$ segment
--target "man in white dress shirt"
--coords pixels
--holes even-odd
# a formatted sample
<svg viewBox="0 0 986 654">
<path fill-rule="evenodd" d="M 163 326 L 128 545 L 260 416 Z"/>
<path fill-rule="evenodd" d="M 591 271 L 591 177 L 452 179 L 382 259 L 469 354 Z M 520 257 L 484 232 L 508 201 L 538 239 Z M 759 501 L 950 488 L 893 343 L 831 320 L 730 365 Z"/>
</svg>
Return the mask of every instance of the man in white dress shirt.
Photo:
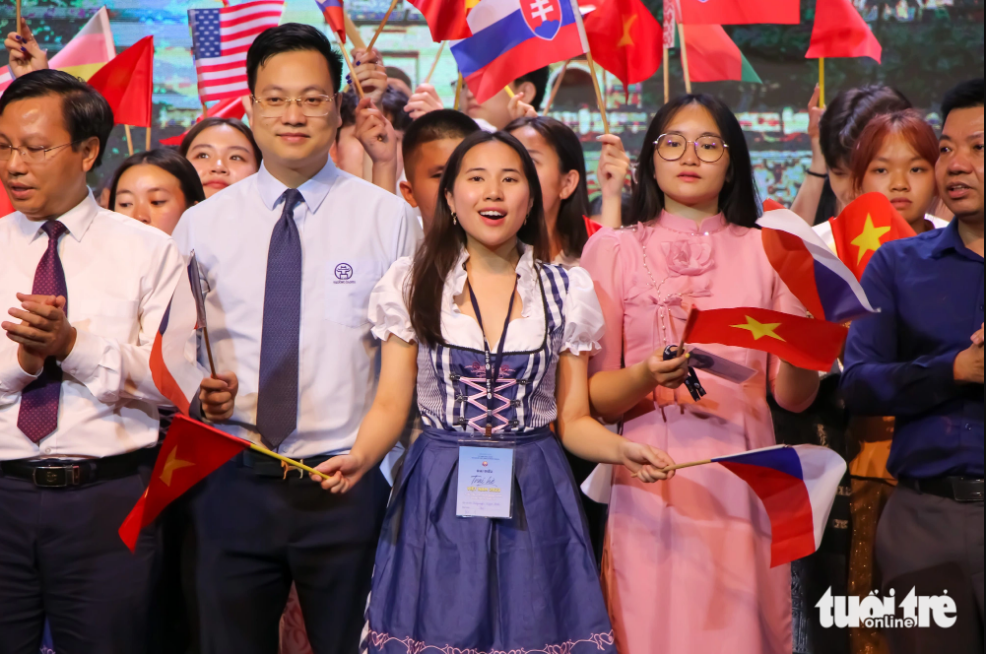
<svg viewBox="0 0 986 654">
<path fill-rule="evenodd" d="M 230 433 L 256 442 L 313 466 L 352 447 L 361 421 L 376 391 L 379 346 L 369 334 L 368 294 L 396 259 L 414 253 L 421 232 L 409 206 L 396 196 L 337 169 L 328 157 L 337 130 L 341 59 L 321 32 L 306 25 L 286 24 L 260 34 L 247 55 L 248 82 L 253 95 L 253 131 L 265 161 L 259 172 L 187 211 L 173 234 L 183 254 L 196 253 L 204 289 L 213 353 L 221 381 L 204 379 L 202 397 L 205 416 Z M 264 456 L 246 452 L 207 478 L 192 510 L 197 533 L 199 601 L 203 651 L 209 654 L 277 654 L 278 625 L 292 582 L 296 584 L 310 642 L 316 654 L 356 654 L 379 531 L 390 488 L 381 472 L 367 476 L 351 494 L 325 494 L 318 484 Z"/>
<path fill-rule="evenodd" d="M 183 270 L 182 259 L 170 237 L 137 221 L 100 208 L 86 186 L 86 173 L 98 165 L 114 122 L 109 105 L 95 90 L 67 73 L 44 69 L 17 78 L 0 99 L 0 178 L 17 211 L 0 221 L 0 302 L 5 314 L 0 337 L 0 654 L 37 654 L 46 616 L 58 651 L 127 654 L 152 651 L 147 625 L 151 615 L 152 575 L 159 557 L 158 531 L 145 529 L 132 556 L 118 536 L 117 530 L 144 490 L 157 454 L 159 413 L 155 405 L 167 403 L 150 380 L 149 359 L 154 337 Z"/>
</svg>

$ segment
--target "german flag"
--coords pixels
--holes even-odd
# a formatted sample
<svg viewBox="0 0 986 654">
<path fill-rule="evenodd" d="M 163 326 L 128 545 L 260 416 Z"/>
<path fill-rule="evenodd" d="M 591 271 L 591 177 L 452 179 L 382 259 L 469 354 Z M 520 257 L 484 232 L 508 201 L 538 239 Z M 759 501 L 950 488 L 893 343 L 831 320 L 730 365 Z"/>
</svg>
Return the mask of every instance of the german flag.
<svg viewBox="0 0 986 654">
<path fill-rule="evenodd" d="M 767 352 L 801 368 L 829 372 L 841 351 L 849 330 L 843 326 L 828 322 L 765 309 L 741 307 L 701 311 L 693 308 L 686 327 L 684 341 L 688 343 L 709 344 L 719 344 Z"/>
</svg>

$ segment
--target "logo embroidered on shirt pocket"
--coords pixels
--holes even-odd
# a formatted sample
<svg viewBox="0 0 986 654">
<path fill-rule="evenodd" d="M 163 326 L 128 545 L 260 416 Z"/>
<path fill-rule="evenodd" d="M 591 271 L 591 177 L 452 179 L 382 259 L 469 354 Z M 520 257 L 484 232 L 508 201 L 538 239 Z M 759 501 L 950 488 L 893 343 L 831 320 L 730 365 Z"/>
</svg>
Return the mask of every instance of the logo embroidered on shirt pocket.
<svg viewBox="0 0 986 654">
<path fill-rule="evenodd" d="M 370 294 L 376 284 L 386 271 L 387 263 L 372 259 L 348 258 L 331 260 L 326 263 L 324 278 L 324 318 L 346 326 L 356 328 L 368 323 L 368 303 Z"/>
</svg>

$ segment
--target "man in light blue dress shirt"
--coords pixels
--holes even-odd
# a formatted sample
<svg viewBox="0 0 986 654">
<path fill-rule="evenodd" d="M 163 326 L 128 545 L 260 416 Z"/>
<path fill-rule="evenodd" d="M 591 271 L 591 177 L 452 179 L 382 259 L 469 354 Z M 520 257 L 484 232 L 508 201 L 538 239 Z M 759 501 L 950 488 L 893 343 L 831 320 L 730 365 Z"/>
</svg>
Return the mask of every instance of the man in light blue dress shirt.
<svg viewBox="0 0 986 654">
<path fill-rule="evenodd" d="M 204 380 L 202 398 L 205 416 L 224 430 L 313 465 L 350 449 L 376 390 L 379 346 L 370 335 L 367 314 L 369 292 L 397 258 L 414 254 L 421 232 L 410 207 L 396 196 L 337 169 L 328 156 L 337 128 L 341 60 L 322 33 L 308 25 L 286 24 L 260 34 L 247 55 L 248 82 L 254 98 L 253 131 L 265 161 L 259 172 L 186 212 L 173 235 L 183 254 L 196 253 L 206 300 L 212 348 L 220 380 Z M 378 535 L 390 487 L 379 470 L 346 496 L 326 493 L 306 476 L 280 467 L 275 461 L 246 452 L 206 480 L 193 508 L 197 542 L 198 595 L 204 653 L 277 654 L 278 625 L 292 582 L 296 584 L 311 645 L 316 654 L 356 654 Z"/>
</svg>

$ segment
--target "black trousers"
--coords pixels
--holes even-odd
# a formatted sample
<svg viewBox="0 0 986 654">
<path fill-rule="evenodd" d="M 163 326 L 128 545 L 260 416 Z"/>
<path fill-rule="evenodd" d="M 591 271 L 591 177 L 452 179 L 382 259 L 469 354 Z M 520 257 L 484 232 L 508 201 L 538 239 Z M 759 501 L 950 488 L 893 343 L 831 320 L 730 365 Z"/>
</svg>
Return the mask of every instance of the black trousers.
<svg viewBox="0 0 986 654">
<path fill-rule="evenodd" d="M 348 494 L 336 495 L 323 491 L 319 485 L 293 471 L 287 480 L 261 476 L 234 460 L 211 475 L 194 501 L 192 511 L 197 540 L 197 584 L 203 654 L 278 654 L 279 623 L 293 581 L 296 585 L 309 639 L 315 654 L 357 654 L 376 548 L 390 487 L 378 469 L 371 470 Z"/>
<path fill-rule="evenodd" d="M 876 559 L 883 578 L 884 595 L 894 589 L 898 605 L 914 587 L 917 596 L 939 596 L 946 592 L 957 603 L 956 622 L 951 628 L 938 628 L 932 619 L 930 628 L 885 629 L 892 654 L 981 654 L 984 650 L 983 630 L 984 556 L 984 503 L 962 503 L 928 494 L 921 494 L 899 485 L 888 502 L 878 524 L 876 542 Z"/>
<path fill-rule="evenodd" d="M 66 489 L 38 489 L 31 482 L 0 476 L 0 654 L 38 654 L 46 616 L 58 654 L 131 654 L 150 651 L 151 617 L 153 613 L 153 583 L 158 563 L 159 537 L 156 527 L 149 527 L 141 533 L 135 554 L 131 554 L 118 535 L 120 525 L 144 491 L 151 471 L 149 467 L 129 477 Z"/>
</svg>

